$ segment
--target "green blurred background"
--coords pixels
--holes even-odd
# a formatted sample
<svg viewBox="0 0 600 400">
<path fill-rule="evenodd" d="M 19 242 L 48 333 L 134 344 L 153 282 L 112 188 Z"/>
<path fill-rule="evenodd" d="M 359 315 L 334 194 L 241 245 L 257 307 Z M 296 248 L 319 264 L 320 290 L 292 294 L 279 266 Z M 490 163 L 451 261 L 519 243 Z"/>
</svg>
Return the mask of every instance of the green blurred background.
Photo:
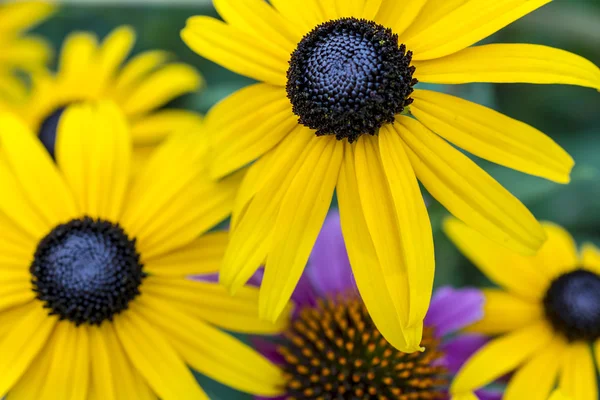
<svg viewBox="0 0 600 400">
<path fill-rule="evenodd" d="M 562 186 L 484 162 L 480 164 L 525 203 L 539 219 L 554 221 L 563 225 L 572 232 L 578 241 L 592 241 L 600 245 L 600 94 L 591 89 L 563 86 L 471 84 L 453 87 L 436 86 L 436 90 L 442 90 L 488 106 L 541 129 L 569 151 L 577 163 L 570 186 Z M 117 25 L 128 24 L 137 29 L 138 39 L 134 52 L 158 48 L 171 51 L 178 59 L 196 66 L 205 76 L 207 84 L 203 92 L 185 97 L 176 101 L 177 105 L 205 112 L 212 105 L 235 90 L 252 82 L 246 78 L 238 76 L 198 56 L 188 49 L 179 38 L 179 31 L 184 25 L 187 17 L 198 14 L 217 16 L 209 0 L 184 1 L 175 5 L 171 0 L 164 0 L 163 4 L 138 2 L 128 5 L 103 4 L 99 2 L 77 1 L 64 4 L 56 16 L 35 30 L 48 37 L 58 49 L 66 35 L 75 30 L 89 30 L 104 36 Z M 549 45 L 578 53 L 600 66 L 600 0 L 556 0 L 550 4 L 504 29 L 485 41 L 496 42 L 522 42 Z M 437 265 L 436 285 L 451 284 L 456 286 L 489 284 L 485 279 L 448 241 L 440 230 L 441 221 L 447 213 L 438 203 L 431 199 L 430 212 L 434 229 Z M 203 377 L 198 377 L 212 399 L 236 400 L 251 397 L 233 391 Z"/>
</svg>

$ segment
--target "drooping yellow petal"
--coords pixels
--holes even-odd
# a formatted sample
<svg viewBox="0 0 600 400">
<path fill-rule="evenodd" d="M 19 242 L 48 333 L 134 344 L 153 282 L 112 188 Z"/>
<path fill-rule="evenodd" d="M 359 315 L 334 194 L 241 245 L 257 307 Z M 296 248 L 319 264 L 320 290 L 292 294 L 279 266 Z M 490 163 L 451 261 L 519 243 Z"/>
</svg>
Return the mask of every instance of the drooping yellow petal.
<svg viewBox="0 0 600 400">
<path fill-rule="evenodd" d="M 403 41 L 414 54 L 414 60 L 428 60 L 443 57 L 461 50 L 483 39 L 525 15 L 550 2 L 552 0 L 498 0 L 494 1 L 468 1 L 451 11 L 435 22 L 410 36 L 403 37 Z"/>
<path fill-rule="evenodd" d="M 600 275 L 600 250 L 594 244 L 590 243 L 586 243 L 582 246 L 581 253 L 581 261 L 583 266 L 588 269 L 595 272 Z"/>
<path fill-rule="evenodd" d="M 503 399 L 508 400 L 547 400 L 555 384 L 559 371 L 562 356 L 567 347 L 566 342 L 560 336 L 556 336 L 547 346 L 541 349 L 528 361 L 518 370 L 510 380 L 505 393 Z"/>
<path fill-rule="evenodd" d="M 132 146 L 131 139 L 125 118 L 117 106 L 107 101 L 95 104 L 80 104 L 69 107 L 61 118 L 58 128 L 56 148 L 57 162 L 76 199 L 81 213 L 90 217 L 118 221 L 122 211 L 125 195 L 130 179 L 130 170 Z"/>
<path fill-rule="evenodd" d="M 493 289 L 484 289 L 483 292 L 485 296 L 484 311 L 484 316 L 482 320 L 476 323 L 469 328 L 470 331 L 478 332 L 488 334 L 501 334 L 519 329 L 536 322 L 544 318 L 544 311 L 541 303 L 526 300 L 501 290 Z"/>
<path fill-rule="evenodd" d="M 425 90 L 416 90 L 411 96 L 416 100 L 411 107 L 411 113 L 427 127 L 449 141 L 475 155 L 496 163 L 516 170 L 562 183 L 568 183 L 574 162 L 570 156 L 548 136 L 528 125 L 485 107 L 447 94 Z"/>
<path fill-rule="evenodd" d="M 208 400 L 207 396 L 196 382 L 192 374 L 176 350 L 167 340 L 161 332 L 132 310 L 128 310 L 128 312 L 120 315 L 114 320 L 114 326 L 118 337 L 129 359 L 134 366 L 145 379 L 159 397 L 164 400 Z"/>
<path fill-rule="evenodd" d="M 411 0 L 400 2 L 393 0 L 383 0 L 375 18 L 376 22 L 386 27 L 391 28 L 394 33 L 399 35 L 402 39 L 402 35 L 405 31 L 413 22 L 428 0 Z"/>
<path fill-rule="evenodd" d="M 405 150 L 402 140 L 395 130 L 388 127 L 382 127 L 379 136 L 379 151 L 395 209 L 392 213 L 396 217 L 391 221 L 397 221 L 397 228 L 400 238 L 399 246 L 401 258 L 401 263 L 397 264 L 406 270 L 408 280 L 409 300 L 409 307 L 408 326 L 412 325 L 423 320 L 428 310 L 433 284 L 435 267 L 433 241 L 431 225 L 425 204 L 415 175 Z"/>
<path fill-rule="evenodd" d="M 15 116 L 3 113 L 0 117 L 0 140 L 5 160 L 9 168 L 13 172 L 23 191 L 47 224 L 53 226 L 66 222 L 76 216 L 76 206 L 72 195 L 70 191 L 50 156 L 41 143 L 25 125 Z"/>
<path fill-rule="evenodd" d="M 343 157 L 343 146 L 332 136 L 318 137 L 314 136 L 312 140 L 315 144 L 307 155 L 283 197 L 274 229 L 272 248 L 266 259 L 264 278 L 261 287 L 259 310 L 261 317 L 275 322 L 288 303 L 307 262 L 330 206 Z"/>
<path fill-rule="evenodd" d="M 390 291 L 386 282 L 386 276 L 380 262 L 373 243 L 373 238 L 369 232 L 360 200 L 355 161 L 355 144 L 345 143 L 344 157 L 339 176 L 337 190 L 340 210 L 341 226 L 353 272 L 355 276 L 358 289 L 368 311 L 376 326 L 389 343 L 401 351 L 412 352 L 419 349 L 420 337 L 415 342 L 408 342 L 401 320 L 406 319 L 406 315 L 401 315 L 396 304 L 399 293 Z"/>
<path fill-rule="evenodd" d="M 408 154 L 418 178 L 432 195 L 439 201 L 453 214 L 478 231 L 485 232 L 486 236 L 523 254 L 531 254 L 538 250 L 546 238 L 541 226 L 525 206 L 471 160 L 415 120 L 407 117 L 399 117 L 395 126 L 407 145 Z"/>
<path fill-rule="evenodd" d="M 163 140 L 169 135 L 176 132 L 194 131 L 200 134 L 203 118 L 197 113 L 192 111 L 177 109 L 166 109 L 157 111 L 131 122 L 131 136 L 136 146 L 147 146 L 157 144 Z"/>
<path fill-rule="evenodd" d="M 416 67 L 415 77 L 421 82 L 434 83 L 459 84 L 474 82 L 518 83 L 553 84 L 564 84 L 575 85 L 600 89 L 600 69 L 591 62 L 582 57 L 566 51 L 545 46 L 529 44 L 489 44 L 465 49 L 458 53 L 439 59 L 413 63 Z"/>
<path fill-rule="evenodd" d="M 196 16 L 189 19 L 181 34 L 183 41 L 194 51 L 204 57 L 225 67 L 230 70 L 257 80 L 284 87 L 287 81 L 286 76 L 290 54 L 274 45 L 265 38 L 258 38 L 254 36 L 250 36 L 236 28 L 213 18 L 202 16 Z"/>
<path fill-rule="evenodd" d="M 552 329 L 543 321 L 528 326 L 499 338 L 495 339 L 476 352 L 464 365 L 455 378 L 451 386 L 451 393 L 471 390 L 482 387 L 496 379 L 513 370 L 549 344 L 552 340 L 554 335 Z"/>
<path fill-rule="evenodd" d="M 56 318 L 47 314 L 47 310 L 43 309 L 41 303 L 36 301 L 28 304 L 19 308 L 19 319 L 14 322 L 7 333 L 0 337 L 0 351 L 2 355 L 0 358 L 0 395 L 4 396 L 24 373 L 47 342 L 48 339 L 56 323 Z"/>
<path fill-rule="evenodd" d="M 234 296 L 230 295 L 224 286 L 215 283 L 180 279 L 169 279 L 161 277 L 149 277 L 144 283 L 144 292 L 150 296 L 173 305 L 189 314 L 215 325 L 231 331 L 253 334 L 277 334 L 287 327 L 292 308 L 289 303 L 285 309 L 281 317 L 274 322 L 266 321 L 258 318 L 258 303 L 259 289 L 254 287 L 244 286 L 237 290 Z"/>
<path fill-rule="evenodd" d="M 531 263 L 532 258 L 520 255 L 488 239 L 478 232 L 454 218 L 447 218 L 444 223 L 444 231 L 465 256 L 469 258 L 480 270 L 494 282 L 519 295 L 523 298 L 537 301 L 542 298 L 550 282 L 549 278 L 536 266 Z"/>
<path fill-rule="evenodd" d="M 563 274 L 573 270 L 580 266 L 579 258 L 575 242 L 570 234 L 563 228 L 551 222 L 543 222 L 542 225 L 546 233 L 547 240 L 535 256 L 531 260 L 532 266 L 542 272 L 552 280 Z"/>
<path fill-rule="evenodd" d="M 281 394 L 284 382 L 281 371 L 253 349 L 227 334 L 197 319 L 192 318 L 175 307 L 159 300 L 147 296 L 140 299 L 135 305 L 132 311 L 150 322 L 164 333 L 173 347 L 191 367 L 212 378 L 233 388 L 257 395 L 272 396 Z"/>
<path fill-rule="evenodd" d="M 570 344 L 566 350 L 562 355 L 562 362 L 560 376 L 560 388 L 565 395 L 575 400 L 598 400 L 598 386 L 597 375 L 593 358 L 593 355 L 588 343 L 579 341 Z"/>
<path fill-rule="evenodd" d="M 14 35 L 18 33 L 22 32 L 31 28 L 50 16 L 56 9 L 56 5 L 47 1 L 16 1 L 14 2 L 5 2 L 0 8 L 0 32 L 2 36 Z"/>
<path fill-rule="evenodd" d="M 149 258 L 142 254 L 142 261 L 144 265 L 144 269 L 152 275 L 167 277 L 185 277 L 190 275 L 194 275 L 214 273 L 218 272 L 228 241 L 229 232 L 220 231 L 206 234 L 202 236 L 183 247 L 178 248 L 168 253 Z"/>
</svg>

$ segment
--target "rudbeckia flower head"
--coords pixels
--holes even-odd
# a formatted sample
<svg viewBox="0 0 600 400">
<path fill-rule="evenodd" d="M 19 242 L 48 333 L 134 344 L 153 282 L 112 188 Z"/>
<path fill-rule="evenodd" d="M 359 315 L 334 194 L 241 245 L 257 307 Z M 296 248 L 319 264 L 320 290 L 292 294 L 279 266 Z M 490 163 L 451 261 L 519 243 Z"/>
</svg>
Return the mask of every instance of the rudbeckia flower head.
<svg viewBox="0 0 600 400">
<path fill-rule="evenodd" d="M 579 252 L 573 239 L 563 228 L 551 223 L 544 223 L 548 240 L 536 256 L 529 257 L 518 254 L 489 240 L 459 221 L 451 219 L 445 223 L 445 231 L 463 253 L 500 288 L 483 290 L 486 298 L 484 318 L 468 329 L 476 332 L 497 336 L 472 356 L 458 374 L 451 387 L 457 390 L 470 390 L 481 387 L 513 371 L 504 396 L 504 400 L 547 399 L 557 382 L 562 394 L 575 400 L 595 400 L 599 396 L 595 361 L 600 363 L 600 250 L 591 244 L 585 244 Z"/>
<path fill-rule="evenodd" d="M 529 211 L 497 182 L 449 142 L 483 158 L 520 171 L 562 183 L 569 182 L 573 159 L 541 131 L 489 109 L 451 95 L 417 88 L 417 83 L 456 84 L 475 82 L 563 83 L 600 89 L 600 70 L 586 59 L 559 49 L 527 44 L 472 45 L 551 0 L 454 1 L 422 0 L 213 0 L 222 21 L 206 16 L 190 17 L 181 38 L 199 54 L 235 72 L 260 81 L 223 100 L 208 113 L 206 123 L 212 138 L 212 177 L 221 178 L 252 162 L 234 209 L 232 238 L 221 273 L 221 281 L 234 292 L 264 263 L 265 273 L 260 300 L 261 317 L 274 320 L 285 306 L 299 279 L 336 190 L 344 234 L 359 291 L 373 320 L 384 337 L 398 349 L 410 352 L 418 350 L 432 289 L 434 270 L 433 243 L 429 219 L 417 180 L 453 214 L 487 236 L 522 253 L 534 254 L 546 239 L 543 229 Z"/>
<path fill-rule="evenodd" d="M 245 286 L 235 298 L 215 283 L 190 281 L 187 275 L 217 272 L 227 241 L 227 232 L 208 231 L 229 215 L 240 178 L 239 172 L 216 184 L 207 177 L 205 164 L 206 150 L 196 133 L 175 134 L 162 144 L 133 179 L 131 175 L 132 139 L 125 117 L 114 103 L 101 102 L 68 106 L 58 127 L 56 164 L 33 133 L 16 116 L 0 114 L 0 225 L 2 232 L 0 248 L 0 396 L 16 399 L 208 399 L 192 374 L 190 367 L 224 384 L 249 393 L 270 396 L 278 395 L 283 381 L 281 371 L 256 352 L 219 328 L 245 333 L 274 334 L 287 327 L 285 317 L 275 323 L 258 320 L 258 289 Z"/>
</svg>

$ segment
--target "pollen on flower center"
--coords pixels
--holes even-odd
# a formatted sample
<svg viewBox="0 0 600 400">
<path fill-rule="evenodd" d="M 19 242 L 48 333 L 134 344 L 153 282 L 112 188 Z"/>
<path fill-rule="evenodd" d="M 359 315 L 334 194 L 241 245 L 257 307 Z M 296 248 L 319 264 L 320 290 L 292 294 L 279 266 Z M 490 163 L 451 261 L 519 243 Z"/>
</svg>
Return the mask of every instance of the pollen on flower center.
<svg viewBox="0 0 600 400">
<path fill-rule="evenodd" d="M 556 330 L 562 333 L 571 341 L 581 340 L 588 341 L 594 341 L 600 338 L 600 276 L 587 270 L 576 270 L 571 272 L 564 274 L 553 281 L 545 296 L 544 301 L 546 316 Z"/>
<path fill-rule="evenodd" d="M 299 317 L 285 334 L 285 342 L 277 350 L 285 358 L 286 398 L 291 399 L 321 398 L 326 399 L 398 399 L 401 394 L 408 399 L 446 399 L 444 392 L 448 384 L 445 370 L 435 362 L 443 355 L 437 350 L 439 344 L 431 329 L 425 329 L 422 343 L 427 349 L 424 353 L 418 352 L 409 354 L 398 351 L 384 339 L 376 328 L 361 300 L 353 297 L 339 297 L 320 302 L 317 307 L 302 310 Z"/>
<path fill-rule="evenodd" d="M 348 139 L 352 143 L 362 134 L 376 135 L 379 128 L 387 123 L 393 123 L 395 115 L 400 113 L 413 101 L 409 97 L 417 81 L 412 76 L 416 68 L 410 66 L 412 53 L 398 43 L 398 36 L 388 29 L 371 21 L 352 18 L 342 18 L 319 25 L 303 38 L 292 55 L 287 75 L 287 93 L 300 123 L 315 130 L 317 135 L 335 135 L 338 140 Z"/>
<path fill-rule="evenodd" d="M 66 107 L 59 107 L 47 116 L 43 121 L 39 129 L 38 136 L 43 145 L 53 158 L 55 157 L 55 152 L 56 138 L 58 126 L 61 117 Z"/>
<path fill-rule="evenodd" d="M 30 270 L 33 284 L 38 299 L 44 302 L 50 313 L 71 321 L 78 325 L 85 323 L 100 325 L 104 320 L 112 320 L 113 316 L 126 309 L 130 301 L 140 294 L 139 287 L 145 275 L 135 245 L 135 240 L 131 240 L 119 225 L 103 220 L 96 220 L 86 217 L 57 226 L 39 242 Z"/>
</svg>

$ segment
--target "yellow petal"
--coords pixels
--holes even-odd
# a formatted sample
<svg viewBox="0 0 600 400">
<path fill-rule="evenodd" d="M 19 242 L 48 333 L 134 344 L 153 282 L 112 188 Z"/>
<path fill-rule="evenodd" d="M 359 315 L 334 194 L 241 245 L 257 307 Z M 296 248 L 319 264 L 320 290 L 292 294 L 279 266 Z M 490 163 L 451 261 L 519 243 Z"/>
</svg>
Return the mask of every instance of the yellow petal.
<svg viewBox="0 0 600 400">
<path fill-rule="evenodd" d="M 253 334 L 272 334 L 281 333 L 287 326 L 292 309 L 291 304 L 286 307 L 281 317 L 273 323 L 258 318 L 258 298 L 259 292 L 258 288 L 247 286 L 241 287 L 233 296 L 229 294 L 224 286 L 215 283 L 180 279 L 168 279 L 160 277 L 149 277 L 144 283 L 143 292 L 152 297 L 171 304 L 191 315 L 215 325 L 231 331 Z"/>
<path fill-rule="evenodd" d="M 15 264 L 27 268 L 26 264 L 30 261 L 29 259 L 34 252 L 38 244 L 35 236 L 31 236 L 16 223 L 11 220 L 3 211 L 0 211 L 0 231 L 3 233 L 0 239 L 0 264 Z M 10 185 L 4 186 L 2 179 L 3 174 L 0 171 L 0 185 L 3 185 L 3 200 L 7 191 L 12 189 Z M 0 204 L 0 210 L 4 208 Z M 19 217 L 13 215 L 16 220 Z"/>
<path fill-rule="evenodd" d="M 547 400 L 554 386 L 559 373 L 560 361 L 563 354 L 567 347 L 565 342 L 561 337 L 557 336 L 553 341 L 544 348 L 540 349 L 535 355 L 520 368 L 510 380 L 504 396 L 504 400 Z"/>
<path fill-rule="evenodd" d="M 202 78 L 196 69 L 186 64 L 180 63 L 174 63 L 163 67 L 148 76 L 136 87 L 131 90 L 126 99 L 123 99 L 123 109 L 129 115 L 142 114 L 158 108 L 170 101 L 186 93 L 194 92 L 199 89 L 202 84 Z"/>
<path fill-rule="evenodd" d="M 569 52 L 545 46 L 528 44 L 491 44 L 468 48 L 450 56 L 434 60 L 413 63 L 416 67 L 415 77 L 421 82 L 436 83 L 459 84 L 473 82 L 519 83 L 554 84 L 564 84 L 575 85 L 600 89 L 600 69 L 584 58 Z"/>
<path fill-rule="evenodd" d="M 553 391 L 549 399 L 550 400 L 572 400 L 571 398 L 564 395 L 563 392 L 557 389 L 558 390 Z"/>
<path fill-rule="evenodd" d="M 408 154 L 418 178 L 432 195 L 457 217 L 480 232 L 485 232 L 486 236 L 519 252 L 532 254 L 539 249 L 546 238 L 541 226 L 525 206 L 471 160 L 415 120 L 407 117 L 399 117 L 395 126 L 407 145 Z"/>
<path fill-rule="evenodd" d="M 129 184 L 132 147 L 130 136 L 125 118 L 117 106 L 108 101 L 95 104 L 80 104 L 69 107 L 65 112 L 58 126 L 56 153 L 57 162 L 77 201 L 80 212 L 91 217 L 118 221 L 122 211 L 126 190 Z"/>
<path fill-rule="evenodd" d="M 426 0 L 419 13 L 402 35 L 400 35 L 400 43 L 404 42 L 404 38 L 414 36 L 425 29 L 431 26 L 470 0 Z M 396 3 L 396 0 L 387 0 L 387 2 Z"/>
<path fill-rule="evenodd" d="M 571 235 L 563 228 L 553 223 L 543 221 L 542 225 L 548 238 L 536 255 L 530 261 L 538 270 L 542 272 L 552 280 L 563 274 L 571 271 L 580 266 L 579 258 L 576 245 Z"/>
<path fill-rule="evenodd" d="M 360 201 L 355 162 L 355 145 L 345 143 L 344 157 L 339 176 L 337 190 L 340 210 L 341 226 L 353 272 L 355 276 L 358 289 L 368 311 L 378 329 L 389 343 L 401 351 L 412 352 L 419 349 L 420 337 L 413 342 L 408 343 L 404 327 L 401 322 L 407 315 L 401 315 L 397 305 L 398 293 L 390 291 L 386 281 L 386 276 L 375 249 L 373 238 L 370 233 L 363 212 L 363 207 Z"/>
<path fill-rule="evenodd" d="M 77 215 L 75 203 L 70 191 L 50 156 L 41 143 L 20 120 L 10 114 L 2 114 L 0 118 L 0 139 L 5 160 L 17 179 L 24 192 L 39 213 L 51 227 L 68 221 Z"/>
<path fill-rule="evenodd" d="M 582 265 L 588 269 L 595 272 L 600 275 L 600 250 L 594 244 L 590 243 L 585 243 L 582 247 L 581 251 L 581 255 Z"/>
<path fill-rule="evenodd" d="M 426 60 L 443 57 L 463 49 L 485 38 L 518 19 L 551 1 L 552 0 L 498 0 L 493 2 L 487 1 L 468 1 L 448 13 L 437 21 L 411 36 L 403 37 L 403 41 L 414 54 L 414 60 Z"/>
<path fill-rule="evenodd" d="M 467 392 L 463 393 L 457 394 L 453 394 L 452 393 L 451 400 L 478 400 L 478 397 L 472 392 Z"/>
<path fill-rule="evenodd" d="M 570 156 L 548 136 L 528 125 L 505 116 L 493 110 L 447 94 L 424 90 L 416 90 L 412 96 L 415 100 L 411 108 L 411 113 L 421 122 L 430 129 L 454 144 L 479 157 L 516 170 L 562 183 L 568 183 L 574 162 Z"/>
<path fill-rule="evenodd" d="M 64 42 L 60 55 L 59 66 L 57 76 L 57 80 L 63 80 L 76 81 L 83 78 L 89 73 L 88 68 L 97 50 L 98 45 L 96 36 L 90 33 L 82 32 L 77 32 L 67 36 Z M 79 83 L 85 83 L 83 81 Z"/>
<path fill-rule="evenodd" d="M 471 390 L 482 387 L 516 368 L 550 343 L 553 337 L 553 330 L 544 322 L 539 322 L 506 335 L 492 341 L 479 350 L 464 365 L 455 378 L 451 386 L 451 392 L 459 392 Z"/>
<path fill-rule="evenodd" d="M 131 123 L 131 135 L 136 146 L 147 146 L 157 144 L 173 133 L 177 132 L 194 131 L 200 134 L 203 118 L 197 113 L 192 111 L 176 109 L 166 109 L 157 111 L 136 120 Z"/>
<path fill-rule="evenodd" d="M 0 298 L 0 313 L 12 308 L 27 304 L 36 298 L 36 294 L 31 289 L 31 282 L 24 280 L 20 282 L 6 283 L 2 283 L 0 287 L 2 291 L 2 295 Z"/>
<path fill-rule="evenodd" d="M 325 15 L 322 11 L 320 7 L 327 8 L 327 3 L 334 4 L 334 1 L 322 0 L 272 0 L 271 3 L 276 10 L 297 30 L 298 34 L 303 36 L 309 32 L 318 25 L 328 19 L 334 19 L 335 15 Z"/>
<path fill-rule="evenodd" d="M 35 36 L 29 36 L 10 41 L 10 47 L 1 49 L 0 60 L 4 67 L 19 68 L 31 72 L 36 72 L 42 70 L 43 66 L 51 59 L 53 52 L 50 44 L 45 39 Z"/>
<path fill-rule="evenodd" d="M 395 267 L 401 266 L 406 272 L 408 280 L 409 300 L 409 309 L 408 326 L 419 323 L 424 319 L 428 309 L 433 285 L 435 267 L 433 241 L 431 225 L 425 204 L 415 175 L 405 150 L 402 140 L 395 130 L 388 127 L 382 127 L 379 136 L 379 149 L 382 163 L 393 200 L 395 218 L 400 238 L 399 245 L 401 260 Z M 388 267 L 391 272 L 394 267 Z"/>
<path fill-rule="evenodd" d="M 522 256 L 488 239 L 478 232 L 454 218 L 447 218 L 444 223 L 444 230 L 446 234 L 461 251 L 469 259 L 489 278 L 496 283 L 526 299 L 537 301 L 543 297 L 550 282 L 549 278 L 537 266 L 532 264 L 530 257 Z"/>
<path fill-rule="evenodd" d="M 563 352 L 560 380 L 560 388 L 565 396 L 571 397 L 575 400 L 598 400 L 598 390 L 597 375 L 594 363 L 593 356 L 588 343 L 582 342 L 576 342 L 569 345 L 565 352 Z"/>
<path fill-rule="evenodd" d="M 520 329 L 544 318 L 544 311 L 541 303 L 529 301 L 500 290 L 494 289 L 482 289 L 485 296 L 484 311 L 484 316 L 482 320 L 476 323 L 469 328 L 470 331 L 478 332 L 488 334 L 500 334 Z"/>
<path fill-rule="evenodd" d="M 284 87 L 287 81 L 286 77 L 290 53 L 280 49 L 265 39 L 263 40 L 248 35 L 242 31 L 213 18 L 202 16 L 197 16 L 188 19 L 186 26 L 181 33 L 182 39 L 193 51 L 210 60 L 217 63 L 234 72 L 261 81 Z"/>
<path fill-rule="evenodd" d="M 17 1 L 13 2 L 6 2 L 0 6 L 0 20 L 2 23 L 0 26 L 0 32 L 2 32 L 2 36 L 12 35 L 29 29 L 41 22 L 47 18 L 56 11 L 56 5 L 47 1 Z"/>
<path fill-rule="evenodd" d="M 131 362 L 160 398 L 166 400 L 192 400 L 204 399 L 208 400 L 207 396 L 197 383 L 181 357 L 161 332 L 136 313 L 130 310 L 126 313 L 122 314 L 115 318 L 114 325 L 119 339 Z"/>
<path fill-rule="evenodd" d="M 29 367 L 31 363 L 45 345 L 56 323 L 56 318 L 48 316 L 47 310 L 43 309 L 40 302 L 35 301 L 25 306 L 19 308 L 19 319 L 13 323 L 8 332 L 0 338 L 0 350 L 2 354 L 0 358 L 0 395 L 4 396 L 24 373 Z"/>
<path fill-rule="evenodd" d="M 146 270 L 152 275 L 167 277 L 185 277 L 190 275 L 215 273 L 218 272 L 228 241 L 229 233 L 224 231 L 208 233 L 196 239 L 185 246 L 176 249 L 168 253 L 159 255 L 155 257 L 147 258 L 142 253 L 142 261 Z"/>
<path fill-rule="evenodd" d="M 120 69 L 114 83 L 114 90 L 118 95 L 122 97 L 126 96 L 133 86 L 139 83 L 150 73 L 157 69 L 169 59 L 169 55 L 167 52 L 159 50 L 154 50 L 145 52 L 144 52 L 135 56 Z"/>
<path fill-rule="evenodd" d="M 117 379 L 116 372 L 111 367 L 112 362 L 108 340 L 106 332 L 111 329 L 110 324 L 104 324 L 99 327 L 95 326 L 89 327 L 90 352 L 91 364 L 91 383 L 98 398 L 110 400 L 116 400 L 118 389 L 115 384 Z"/>
<path fill-rule="evenodd" d="M 148 297 L 143 297 L 135 305 L 134 312 L 146 319 L 162 331 L 173 347 L 192 368 L 226 385 L 252 394 L 264 396 L 272 396 L 281 394 L 284 382 L 282 372 L 254 350 L 231 336 L 197 319 L 190 317 L 173 306 L 159 300 Z"/>
<path fill-rule="evenodd" d="M 400 2 L 393 0 L 383 0 L 375 20 L 383 26 L 391 28 L 393 32 L 401 37 L 405 31 L 413 22 L 428 0 L 411 0 Z"/>
<path fill-rule="evenodd" d="M 104 40 L 98 51 L 97 56 L 96 65 L 98 75 L 94 78 L 101 84 L 106 83 L 115 76 L 116 72 L 130 52 L 136 40 L 136 34 L 132 27 L 128 26 L 122 26 L 113 30 Z"/>
<path fill-rule="evenodd" d="M 261 287 L 259 310 L 261 317 L 275 322 L 286 306 L 303 271 L 329 209 L 343 156 L 343 146 L 333 136 L 315 137 L 312 140 L 315 144 L 295 175 L 283 198 L 275 225 L 272 248 L 266 260 L 264 277 Z"/>
</svg>

